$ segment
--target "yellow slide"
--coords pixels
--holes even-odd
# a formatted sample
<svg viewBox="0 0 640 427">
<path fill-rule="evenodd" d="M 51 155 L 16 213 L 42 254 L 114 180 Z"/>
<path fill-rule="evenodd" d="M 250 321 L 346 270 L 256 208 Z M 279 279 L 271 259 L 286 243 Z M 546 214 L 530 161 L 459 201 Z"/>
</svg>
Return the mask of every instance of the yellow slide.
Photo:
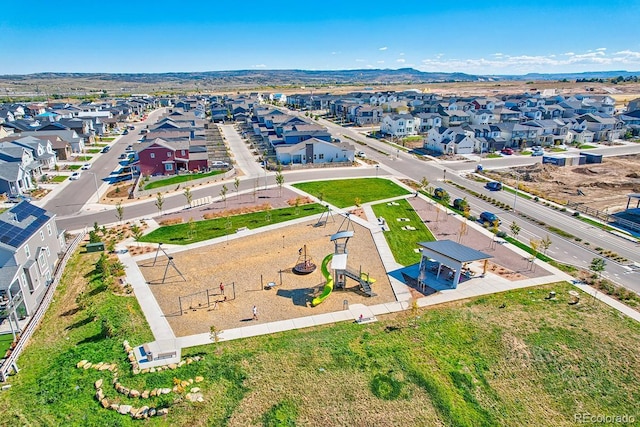
<svg viewBox="0 0 640 427">
<path fill-rule="evenodd" d="M 321 266 L 321 271 L 323 275 L 327 281 L 324 287 L 322 294 L 313 299 L 311 305 L 314 307 L 318 305 L 324 301 L 331 293 L 333 289 L 334 282 L 331 274 L 328 269 L 328 264 L 331 260 L 334 254 L 328 254 L 323 260 Z"/>
</svg>

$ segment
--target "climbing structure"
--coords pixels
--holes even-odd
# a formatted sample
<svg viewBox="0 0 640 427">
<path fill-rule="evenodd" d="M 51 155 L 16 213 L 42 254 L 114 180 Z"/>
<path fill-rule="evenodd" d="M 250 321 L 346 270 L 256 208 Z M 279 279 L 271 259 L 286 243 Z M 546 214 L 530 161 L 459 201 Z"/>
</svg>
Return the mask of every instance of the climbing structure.
<svg viewBox="0 0 640 427">
<path fill-rule="evenodd" d="M 302 275 L 309 274 L 316 270 L 316 266 L 311 257 L 307 255 L 307 248 L 305 244 L 299 251 L 299 256 L 295 266 L 292 269 L 294 273 Z"/>
</svg>

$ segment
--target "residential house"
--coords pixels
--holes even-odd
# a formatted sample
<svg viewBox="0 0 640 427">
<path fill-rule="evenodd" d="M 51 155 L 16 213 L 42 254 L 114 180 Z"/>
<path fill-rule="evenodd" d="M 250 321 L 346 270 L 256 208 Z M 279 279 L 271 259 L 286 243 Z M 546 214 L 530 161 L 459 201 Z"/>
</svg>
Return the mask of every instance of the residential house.
<svg viewBox="0 0 640 427">
<path fill-rule="evenodd" d="M 414 117 L 410 114 L 385 114 L 382 119 L 381 126 L 381 133 L 397 137 L 402 137 L 412 135 L 417 135 L 420 124 L 420 119 Z"/>
<path fill-rule="evenodd" d="M 23 147 L 31 150 L 34 158 L 39 163 L 42 168 L 50 170 L 54 169 L 56 162 L 56 156 L 51 143 L 48 139 L 44 138 L 40 139 L 33 136 L 28 136 L 24 137 L 11 137 L 4 140 L 0 140 L 0 148 L 9 144 Z"/>
<path fill-rule="evenodd" d="M 417 133 L 422 134 L 427 133 L 430 129 L 434 128 L 438 128 L 442 126 L 442 117 L 437 113 L 418 113 L 413 115 L 420 120 L 419 128 Z"/>
<path fill-rule="evenodd" d="M 172 175 L 176 174 L 180 171 L 193 171 L 208 170 L 208 163 L 206 147 L 202 145 L 191 144 L 189 140 L 167 141 L 160 138 L 156 138 L 150 141 L 140 143 L 136 150 L 138 159 L 135 165 L 142 175 Z"/>
<path fill-rule="evenodd" d="M 428 131 L 424 144 L 424 148 L 436 153 L 445 154 L 471 154 L 475 152 L 479 152 L 486 151 L 487 147 L 480 140 L 476 139 L 473 131 L 459 127 L 451 128 L 441 127 L 439 128 L 434 128 Z"/>
<path fill-rule="evenodd" d="M 291 144 L 279 145 L 275 147 L 277 160 L 283 165 L 296 164 L 302 164 L 337 163 L 354 162 L 355 149 L 351 144 L 343 142 L 341 143 L 333 143 L 315 138 L 311 138 L 296 144 Z"/>
<path fill-rule="evenodd" d="M 10 196 L 15 195 L 21 195 L 29 191 L 32 186 L 34 181 L 41 175 L 41 167 L 39 162 L 35 160 L 32 149 L 10 143 L 5 141 L 0 147 L 0 193 L 5 193 Z"/>
<path fill-rule="evenodd" d="M 619 139 L 623 132 L 624 124 L 622 121 L 608 114 L 602 113 L 589 113 L 578 117 L 577 121 L 586 121 L 587 129 L 594 133 L 594 141 L 612 141 L 615 139 Z"/>
<path fill-rule="evenodd" d="M 40 304 L 52 280 L 59 257 L 65 247 L 64 234 L 57 229 L 55 215 L 26 201 L 22 202 L 0 214 L 0 302 L 9 313 L 17 317 L 32 315 Z"/>
<path fill-rule="evenodd" d="M 348 118 L 352 122 L 357 126 L 374 125 L 380 123 L 382 115 L 382 108 L 377 106 L 367 105 L 359 105 L 350 107 Z"/>
</svg>

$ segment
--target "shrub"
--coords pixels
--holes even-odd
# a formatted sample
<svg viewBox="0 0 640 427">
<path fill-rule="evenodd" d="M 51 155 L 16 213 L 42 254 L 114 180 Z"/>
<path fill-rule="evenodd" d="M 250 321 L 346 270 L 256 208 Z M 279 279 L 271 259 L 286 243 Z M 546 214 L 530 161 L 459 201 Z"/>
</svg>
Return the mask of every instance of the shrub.
<svg viewBox="0 0 640 427">
<path fill-rule="evenodd" d="M 178 218 L 180 217 L 176 218 L 169 218 L 161 221 L 160 224 L 160 225 L 164 226 L 171 225 L 180 224 L 183 222 L 182 218 Z"/>
<path fill-rule="evenodd" d="M 581 214 L 577 211 L 573 212 L 572 216 L 575 217 L 579 217 L 580 215 Z"/>
<path fill-rule="evenodd" d="M 503 238 L 507 237 L 507 233 L 504 231 L 500 231 L 495 235 L 498 237 Z"/>
</svg>

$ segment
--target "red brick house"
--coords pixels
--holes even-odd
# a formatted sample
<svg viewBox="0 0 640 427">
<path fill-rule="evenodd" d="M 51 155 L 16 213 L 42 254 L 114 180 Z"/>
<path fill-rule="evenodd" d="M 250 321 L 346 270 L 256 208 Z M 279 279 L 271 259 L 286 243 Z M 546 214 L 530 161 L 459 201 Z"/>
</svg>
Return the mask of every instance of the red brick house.
<svg viewBox="0 0 640 427">
<path fill-rule="evenodd" d="M 173 141 L 169 142 L 159 138 L 150 141 L 141 143 L 137 149 L 138 157 L 136 165 L 142 175 L 171 175 L 176 174 L 180 171 L 192 171 L 207 170 L 207 157 L 206 146 L 200 145 L 191 145 L 191 141 Z"/>
</svg>

